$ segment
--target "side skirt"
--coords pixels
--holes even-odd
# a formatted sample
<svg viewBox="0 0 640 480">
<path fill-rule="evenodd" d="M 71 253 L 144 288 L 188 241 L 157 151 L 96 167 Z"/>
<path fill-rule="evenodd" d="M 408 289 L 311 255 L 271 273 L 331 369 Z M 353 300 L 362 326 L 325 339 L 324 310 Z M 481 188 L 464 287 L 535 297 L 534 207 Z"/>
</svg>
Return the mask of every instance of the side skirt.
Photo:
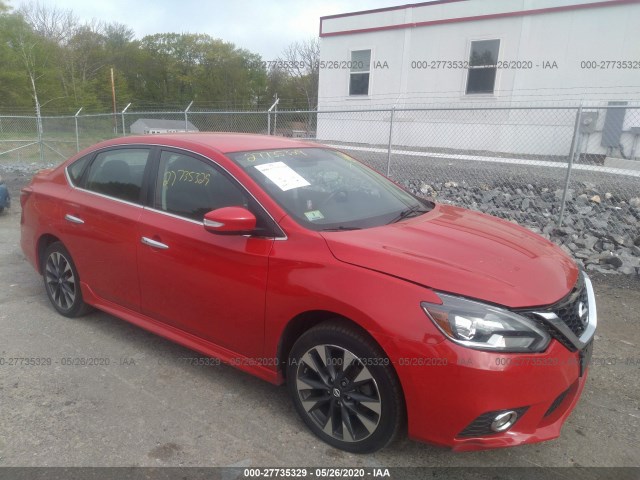
<svg viewBox="0 0 640 480">
<path fill-rule="evenodd" d="M 96 308 L 185 347 L 210 357 L 216 358 L 225 363 L 245 372 L 258 377 L 270 383 L 277 385 L 284 383 L 283 379 L 276 371 L 262 365 L 257 365 L 255 360 L 232 351 L 169 325 L 160 322 L 140 313 L 122 307 L 97 296 L 86 283 L 81 282 L 82 293 L 85 301 Z"/>
</svg>

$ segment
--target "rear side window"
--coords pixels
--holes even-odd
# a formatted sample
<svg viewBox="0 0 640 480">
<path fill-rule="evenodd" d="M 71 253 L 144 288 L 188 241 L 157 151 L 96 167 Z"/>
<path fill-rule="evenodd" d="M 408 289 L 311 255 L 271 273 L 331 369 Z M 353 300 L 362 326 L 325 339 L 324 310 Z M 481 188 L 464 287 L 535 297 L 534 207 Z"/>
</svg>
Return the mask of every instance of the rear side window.
<svg viewBox="0 0 640 480">
<path fill-rule="evenodd" d="M 141 190 L 146 166 L 149 158 L 150 149 L 144 148 L 133 148 L 129 149 L 120 149 L 103 152 L 97 155 L 89 168 L 85 188 L 91 191 L 134 203 L 140 203 Z"/>
<path fill-rule="evenodd" d="M 67 171 L 72 184 L 75 186 L 78 186 L 83 172 L 91 156 L 92 155 L 90 155 L 83 157 L 67 167 Z"/>
</svg>

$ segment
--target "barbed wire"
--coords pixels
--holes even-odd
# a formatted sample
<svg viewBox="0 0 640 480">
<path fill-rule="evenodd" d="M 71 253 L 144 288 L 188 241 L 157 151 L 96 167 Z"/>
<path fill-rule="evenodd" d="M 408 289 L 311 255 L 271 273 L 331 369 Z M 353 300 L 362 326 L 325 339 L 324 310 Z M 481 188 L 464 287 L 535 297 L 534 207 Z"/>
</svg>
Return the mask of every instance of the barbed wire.
<svg viewBox="0 0 640 480">
<path fill-rule="evenodd" d="M 461 95 L 460 90 L 396 92 L 374 93 L 362 97 L 362 104 L 348 106 L 353 109 L 368 108 L 389 108 L 396 104 L 400 106 L 440 106 L 454 104 L 458 106 L 482 106 L 502 104 L 517 104 L 535 106 L 559 106 L 576 107 L 581 101 L 600 102 L 626 99 L 631 107 L 640 103 L 640 85 L 622 85 L 618 86 L 568 87 L 551 88 L 497 89 L 491 98 Z M 230 111 L 265 111 L 273 103 L 270 98 L 259 102 L 221 100 L 194 102 L 190 112 L 217 110 Z M 181 113 L 188 107 L 189 101 L 157 102 L 133 99 L 125 102 L 121 102 L 115 114 L 120 114 L 125 105 L 131 103 L 130 111 L 163 111 L 174 110 Z M 285 96 L 280 98 L 281 106 L 278 110 L 283 111 L 287 109 L 308 110 L 309 102 L 306 96 Z M 318 97 L 317 105 L 324 109 L 343 106 L 345 100 L 354 98 L 347 95 L 324 95 Z M 35 115 L 35 106 L 0 106 L 0 115 Z M 81 105 L 71 107 L 42 109 L 44 115 L 73 115 Z M 112 113 L 99 106 L 88 106 L 83 108 L 83 113 Z"/>
</svg>

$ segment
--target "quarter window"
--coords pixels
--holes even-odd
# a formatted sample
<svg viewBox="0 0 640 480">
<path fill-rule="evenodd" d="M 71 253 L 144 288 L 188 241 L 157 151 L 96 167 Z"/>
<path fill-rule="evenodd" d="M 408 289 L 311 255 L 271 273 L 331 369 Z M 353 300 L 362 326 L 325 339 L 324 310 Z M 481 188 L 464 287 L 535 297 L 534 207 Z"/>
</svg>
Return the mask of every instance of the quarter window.
<svg viewBox="0 0 640 480">
<path fill-rule="evenodd" d="M 81 176 L 91 156 L 92 155 L 90 155 L 83 157 L 67 167 L 67 171 L 72 184 L 76 187 L 80 182 Z"/>
<path fill-rule="evenodd" d="M 497 69 L 497 62 L 500 45 L 500 40 L 484 40 L 471 42 L 471 46 L 466 90 L 466 94 L 485 94 L 494 92 Z"/>
<path fill-rule="evenodd" d="M 135 148 L 133 149 L 118 149 L 99 153 L 91 165 L 87 176 L 86 189 L 126 201 L 140 203 L 141 189 L 150 150 L 146 148 Z"/>
<path fill-rule="evenodd" d="M 350 76 L 349 91 L 349 96 L 364 95 L 368 95 L 369 93 L 370 70 L 371 50 L 358 50 L 351 52 Z"/>
<path fill-rule="evenodd" d="M 248 198 L 244 191 L 212 165 L 193 157 L 175 152 L 164 151 L 161 156 L 160 166 L 156 192 L 155 208 L 170 213 L 198 221 L 202 221 L 206 213 L 214 209 L 231 206 L 248 206 Z"/>
</svg>

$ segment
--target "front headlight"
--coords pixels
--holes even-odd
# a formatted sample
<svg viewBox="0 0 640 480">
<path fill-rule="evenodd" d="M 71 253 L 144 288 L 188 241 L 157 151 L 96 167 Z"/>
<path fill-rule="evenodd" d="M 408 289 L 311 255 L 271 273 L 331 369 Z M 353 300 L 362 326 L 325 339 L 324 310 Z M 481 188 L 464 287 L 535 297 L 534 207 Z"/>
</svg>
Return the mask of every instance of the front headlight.
<svg viewBox="0 0 640 480">
<path fill-rule="evenodd" d="M 445 336 L 456 343 L 473 349 L 506 352 L 541 352 L 547 347 L 550 341 L 550 335 L 539 327 L 531 320 L 502 308 L 450 295 L 437 293 L 443 303 L 439 305 L 426 302 L 421 303 L 423 310 Z"/>
</svg>

